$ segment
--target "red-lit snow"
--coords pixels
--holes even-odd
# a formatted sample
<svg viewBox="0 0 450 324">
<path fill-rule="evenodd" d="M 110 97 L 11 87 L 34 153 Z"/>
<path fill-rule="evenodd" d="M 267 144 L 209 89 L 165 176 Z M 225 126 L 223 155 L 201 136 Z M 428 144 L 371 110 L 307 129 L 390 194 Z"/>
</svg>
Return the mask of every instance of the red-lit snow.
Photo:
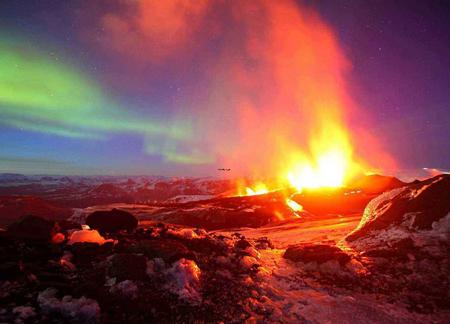
<svg viewBox="0 0 450 324">
<path fill-rule="evenodd" d="M 80 243 L 96 243 L 101 245 L 107 242 L 112 242 L 114 241 L 110 239 L 106 240 L 101 236 L 97 230 L 81 230 L 77 231 L 74 231 L 70 236 L 68 244 L 71 245 L 71 244 Z"/>
</svg>

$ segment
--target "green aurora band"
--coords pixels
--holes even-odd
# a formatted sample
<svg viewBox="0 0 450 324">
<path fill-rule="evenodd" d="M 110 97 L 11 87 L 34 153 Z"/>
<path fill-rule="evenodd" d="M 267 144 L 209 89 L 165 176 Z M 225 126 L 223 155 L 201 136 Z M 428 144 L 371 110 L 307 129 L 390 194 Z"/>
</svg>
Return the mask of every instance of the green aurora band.
<svg viewBox="0 0 450 324">
<path fill-rule="evenodd" d="M 166 121 L 144 118 L 140 116 L 133 116 L 130 109 L 126 110 L 120 107 L 105 95 L 103 89 L 83 73 L 54 59 L 50 58 L 42 52 L 31 46 L 20 45 L 16 42 L 3 39 L 0 42 L 0 123 L 10 127 L 67 137 L 92 140 L 106 139 L 110 135 L 120 133 L 136 134 L 144 137 L 144 151 L 148 154 L 160 155 L 168 162 L 198 164 L 211 162 L 211 158 L 194 150 L 187 152 L 180 152 L 179 147 L 185 147 L 195 139 L 191 124 L 187 118 Z"/>
</svg>

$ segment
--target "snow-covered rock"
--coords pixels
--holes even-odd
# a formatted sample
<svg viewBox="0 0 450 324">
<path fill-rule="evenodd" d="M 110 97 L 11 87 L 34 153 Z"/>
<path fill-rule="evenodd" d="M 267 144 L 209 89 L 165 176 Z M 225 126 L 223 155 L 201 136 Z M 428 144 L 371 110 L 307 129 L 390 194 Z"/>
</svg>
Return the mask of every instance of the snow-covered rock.
<svg viewBox="0 0 450 324">
<path fill-rule="evenodd" d="M 184 203 L 198 201 L 206 200 L 214 198 L 216 196 L 210 195 L 178 195 L 176 196 L 171 198 L 165 201 L 168 203 Z"/>
<path fill-rule="evenodd" d="M 73 254 L 69 251 L 64 251 L 64 253 L 60 260 L 60 264 L 66 269 L 69 271 L 74 271 L 76 270 L 76 266 L 72 263 Z"/>
<path fill-rule="evenodd" d="M 32 317 L 36 316 L 36 313 L 34 308 L 30 306 L 18 306 L 13 309 L 13 314 L 16 314 L 20 320 L 25 320 Z"/>
<path fill-rule="evenodd" d="M 43 312 L 50 315 L 53 314 L 57 314 L 68 320 L 75 321 L 81 323 L 94 323 L 98 320 L 100 313 L 100 308 L 97 301 L 85 297 L 77 298 L 72 298 L 72 296 L 67 295 L 60 299 L 56 297 L 57 290 L 53 288 L 49 288 L 39 293 L 37 300 L 38 303 Z"/>
<path fill-rule="evenodd" d="M 125 280 L 113 285 L 110 289 L 110 292 L 114 294 L 119 295 L 126 298 L 134 299 L 138 297 L 138 287 L 135 282 L 134 282 L 130 280 Z"/>
<path fill-rule="evenodd" d="M 182 229 L 175 230 L 169 229 L 167 232 L 168 234 L 179 237 L 187 239 L 194 239 L 199 238 L 199 235 L 192 229 L 184 228 Z"/>
<path fill-rule="evenodd" d="M 77 231 L 74 231 L 70 236 L 68 244 L 71 245 L 77 243 L 96 243 L 101 245 L 108 242 L 113 242 L 113 240 L 111 239 L 106 239 L 102 236 L 101 236 L 97 230 L 81 230 Z"/>
<path fill-rule="evenodd" d="M 198 303 L 201 299 L 200 288 L 201 270 L 194 261 L 182 258 L 178 261 L 174 263 L 172 267 L 167 270 L 167 274 L 171 280 L 169 281 L 168 286 L 169 290 L 179 296 L 179 298 L 191 303 Z"/>
<path fill-rule="evenodd" d="M 385 247 L 404 239 L 411 239 L 416 246 L 430 245 L 437 240 L 449 242 L 450 223 L 448 219 L 450 212 L 450 175 L 440 175 L 422 182 L 414 183 L 402 188 L 398 188 L 383 194 L 374 199 L 367 205 L 360 223 L 356 229 L 345 238 L 354 249 L 361 251 L 374 248 Z"/>
<path fill-rule="evenodd" d="M 450 175 L 442 175 L 420 182 L 416 182 L 402 188 L 395 189 L 380 196 L 371 201 L 366 208 L 359 226 L 340 243 L 358 253 L 360 260 L 371 274 L 371 284 L 391 294 L 401 290 L 401 299 L 407 299 L 412 308 L 420 310 L 427 308 L 448 307 L 450 299 L 450 279 L 449 275 L 450 263 Z M 361 270 L 354 267 L 353 270 L 357 273 Z"/>
</svg>

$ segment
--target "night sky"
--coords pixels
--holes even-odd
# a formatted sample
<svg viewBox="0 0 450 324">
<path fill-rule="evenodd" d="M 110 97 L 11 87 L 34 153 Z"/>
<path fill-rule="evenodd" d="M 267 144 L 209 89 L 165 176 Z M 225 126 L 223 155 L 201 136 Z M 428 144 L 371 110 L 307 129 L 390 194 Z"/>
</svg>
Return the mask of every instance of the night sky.
<svg viewBox="0 0 450 324">
<path fill-rule="evenodd" d="M 315 115 L 314 108 L 302 106 L 303 112 L 297 115 L 287 108 L 298 94 L 285 79 L 278 62 L 290 56 L 289 49 L 297 50 L 298 42 L 324 42 L 328 45 L 312 45 L 314 67 L 304 72 L 314 78 L 320 73 L 313 90 L 303 84 L 306 97 L 313 93 L 326 97 L 328 93 L 320 88 L 324 80 L 339 83 L 339 87 L 328 87 L 340 103 L 352 102 L 352 108 L 339 109 L 355 139 L 355 150 L 375 167 L 386 168 L 387 173 L 424 168 L 450 169 L 450 11 L 445 1 L 347 1 L 339 0 L 292 2 L 286 0 L 288 12 L 300 12 L 306 22 L 296 23 L 297 16 L 286 20 L 293 22 L 292 26 L 282 23 L 284 10 L 257 0 L 241 9 L 241 1 L 211 1 L 91 0 L 87 1 L 3 0 L 0 4 L 0 172 L 60 174 L 109 174 L 218 175 L 217 168 L 235 166 L 241 158 L 251 167 L 280 152 L 271 150 L 272 129 L 282 129 L 283 120 L 296 120 L 285 132 L 301 145 L 295 134 L 313 123 L 307 116 Z M 373 139 L 365 146 L 359 135 L 363 130 Z M 308 56 L 295 72 L 302 75 L 304 66 L 309 67 Z M 394 163 L 377 164 L 385 154 Z M 249 122 L 256 112 L 262 122 Z M 282 39 L 283 45 L 278 48 L 272 39 Z M 372 156 L 371 147 L 375 139 L 377 154 Z M 310 36 L 315 26 L 322 32 Z M 309 44 L 299 48 L 309 54 Z M 290 28 L 301 28 L 300 36 Z M 278 87 L 280 79 L 288 85 Z M 260 153 L 265 148 L 274 152 Z"/>
</svg>

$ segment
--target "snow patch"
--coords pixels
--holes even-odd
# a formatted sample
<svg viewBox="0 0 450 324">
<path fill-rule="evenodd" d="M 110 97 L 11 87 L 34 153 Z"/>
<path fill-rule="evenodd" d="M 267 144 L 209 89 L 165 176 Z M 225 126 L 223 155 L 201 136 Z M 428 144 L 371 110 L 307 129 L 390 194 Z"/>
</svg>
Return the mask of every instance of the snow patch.
<svg viewBox="0 0 450 324">
<path fill-rule="evenodd" d="M 168 286 L 169 290 L 177 295 L 182 299 L 194 304 L 201 302 L 200 288 L 200 284 L 201 270 L 194 261 L 182 258 L 173 264 L 173 266 L 166 271 L 170 279 Z"/>
<path fill-rule="evenodd" d="M 72 216 L 67 220 L 78 224 L 85 224 L 86 218 L 87 218 L 87 214 L 84 209 L 80 208 L 75 208 L 74 207 L 73 212 Z"/>
<path fill-rule="evenodd" d="M 160 258 L 155 258 L 151 260 L 148 260 L 147 262 L 146 273 L 149 277 L 151 277 L 159 272 L 162 272 L 166 268 L 164 260 Z"/>
<path fill-rule="evenodd" d="M 56 296 L 57 290 L 53 288 L 49 288 L 38 294 L 37 301 L 43 312 L 47 314 L 58 314 L 67 319 L 78 322 L 89 323 L 95 323 L 99 317 L 100 313 L 100 308 L 97 301 L 84 297 L 78 298 L 73 298 L 69 295 L 64 296 L 60 301 Z"/>
<path fill-rule="evenodd" d="M 439 220 L 432 223 L 432 231 L 433 231 L 437 234 L 444 234 L 447 238 L 450 234 L 450 213 L 447 214 L 447 215 Z"/>
<path fill-rule="evenodd" d="M 15 314 L 17 315 L 19 319 L 24 320 L 36 316 L 36 313 L 34 308 L 30 306 L 18 306 L 14 308 L 13 309 L 13 314 Z"/>
<path fill-rule="evenodd" d="M 71 245 L 75 243 L 96 243 L 101 245 L 108 242 L 114 242 L 114 240 L 110 239 L 105 239 L 101 236 L 97 230 L 78 230 L 80 231 L 75 231 L 71 233 L 68 244 Z"/>
<path fill-rule="evenodd" d="M 70 271 L 74 271 L 76 270 L 76 266 L 72 263 L 73 254 L 69 251 L 64 251 L 64 253 L 60 260 L 60 264 L 65 268 Z"/>
<path fill-rule="evenodd" d="M 360 222 L 356 230 L 357 230 L 363 227 L 368 223 L 377 218 L 378 214 L 383 214 L 392 205 L 391 201 L 396 197 L 405 191 L 405 187 L 397 188 L 382 194 L 373 199 L 367 204 Z"/>
<path fill-rule="evenodd" d="M 127 298 L 134 299 L 138 297 L 138 288 L 136 284 L 133 281 L 129 280 L 125 280 L 111 286 L 110 291 L 111 293 L 120 295 Z"/>
<path fill-rule="evenodd" d="M 182 203 L 198 201 L 207 200 L 214 198 L 214 196 L 212 195 L 179 195 L 166 200 L 167 203 Z"/>
<path fill-rule="evenodd" d="M 171 229 L 167 230 L 167 232 L 168 234 L 183 238 L 188 239 L 194 239 L 199 238 L 199 236 L 193 229 L 183 228 L 184 229 L 175 230 Z"/>
</svg>

